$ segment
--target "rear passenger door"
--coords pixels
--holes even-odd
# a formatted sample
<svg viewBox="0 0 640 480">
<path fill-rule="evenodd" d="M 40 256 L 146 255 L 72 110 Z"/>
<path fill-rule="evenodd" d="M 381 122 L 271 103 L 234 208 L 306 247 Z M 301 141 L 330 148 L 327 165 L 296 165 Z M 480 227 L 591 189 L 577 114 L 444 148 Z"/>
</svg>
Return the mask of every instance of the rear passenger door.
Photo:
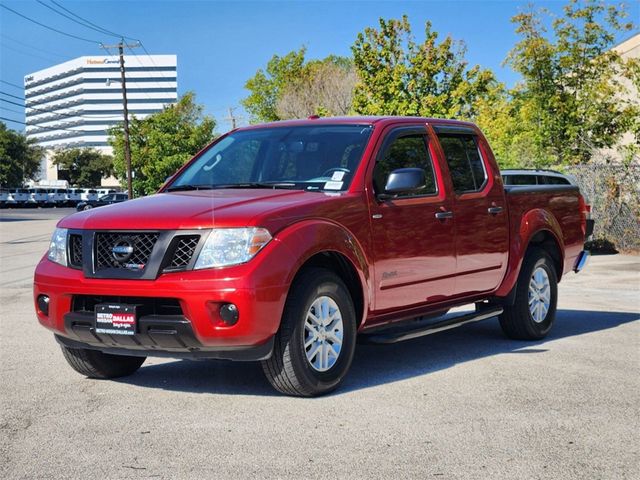
<svg viewBox="0 0 640 480">
<path fill-rule="evenodd" d="M 506 209 L 504 190 L 499 176 L 497 166 L 487 158 L 489 150 L 471 128 L 456 130 L 435 127 L 442 150 L 447 163 L 455 194 L 453 209 L 455 224 L 456 276 L 454 292 L 458 295 L 471 294 L 493 290 L 499 286 L 505 272 L 508 255 L 508 217 Z"/>
<path fill-rule="evenodd" d="M 372 174 L 373 198 L 371 202 L 371 219 L 375 259 L 374 274 L 376 287 L 375 310 L 379 312 L 432 302 L 446 299 L 453 294 L 455 267 L 455 247 L 453 241 L 453 220 L 449 218 L 436 218 L 436 213 L 451 212 L 451 200 L 447 196 L 441 180 L 442 176 L 439 165 L 434 161 L 435 151 L 429 141 L 425 125 L 412 127 L 398 127 L 387 133 L 376 159 Z M 389 173 L 400 168 L 421 168 L 425 171 L 426 183 L 420 191 L 381 200 L 376 194 L 383 193 Z"/>
</svg>

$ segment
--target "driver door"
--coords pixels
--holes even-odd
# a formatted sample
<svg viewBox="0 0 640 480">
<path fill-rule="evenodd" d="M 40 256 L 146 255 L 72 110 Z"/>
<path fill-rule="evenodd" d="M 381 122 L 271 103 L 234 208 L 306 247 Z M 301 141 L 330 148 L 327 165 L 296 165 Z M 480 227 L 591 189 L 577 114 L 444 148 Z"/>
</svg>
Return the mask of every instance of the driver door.
<svg viewBox="0 0 640 480">
<path fill-rule="evenodd" d="M 371 205 L 371 219 L 375 260 L 374 274 L 376 291 L 375 310 L 379 313 L 392 309 L 415 306 L 429 302 L 445 300 L 453 294 L 456 262 L 453 219 L 441 214 L 452 211 L 452 203 L 447 197 L 436 155 L 431 146 L 424 126 L 394 128 L 388 133 L 376 160 L 373 175 L 373 189 L 376 195 L 383 193 L 388 175 L 394 170 L 401 168 L 421 168 L 425 171 L 426 183 L 424 188 L 415 193 L 399 195 L 391 199 L 381 200 L 376 196 Z"/>
</svg>

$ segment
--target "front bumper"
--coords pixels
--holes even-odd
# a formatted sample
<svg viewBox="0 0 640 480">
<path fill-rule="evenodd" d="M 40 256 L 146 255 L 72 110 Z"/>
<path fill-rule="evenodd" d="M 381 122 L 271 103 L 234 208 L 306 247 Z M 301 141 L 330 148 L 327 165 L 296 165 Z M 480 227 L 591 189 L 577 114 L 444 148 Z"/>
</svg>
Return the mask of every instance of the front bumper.
<svg viewBox="0 0 640 480">
<path fill-rule="evenodd" d="M 282 266 L 275 265 L 271 262 L 252 262 L 230 268 L 179 272 L 161 275 L 153 280 L 137 280 L 86 278 L 81 270 L 61 266 L 48 260 L 45 255 L 37 266 L 34 281 L 34 299 L 39 322 L 54 332 L 60 343 L 77 348 L 91 348 L 113 353 L 147 356 L 166 356 L 196 358 L 224 358 L 236 360 L 255 360 L 268 357 L 271 351 L 273 338 L 279 327 L 288 288 L 284 280 L 286 276 Z M 170 299 L 180 308 L 175 312 L 148 312 L 139 317 L 136 334 L 131 336 L 96 334 L 92 308 L 77 308 L 77 299 L 84 296 L 126 303 L 142 298 L 147 300 Z M 226 325 L 219 316 L 219 307 L 227 303 L 236 304 L 240 317 L 234 325 Z M 48 315 L 37 307 L 37 299 L 41 295 L 49 296 Z"/>
</svg>

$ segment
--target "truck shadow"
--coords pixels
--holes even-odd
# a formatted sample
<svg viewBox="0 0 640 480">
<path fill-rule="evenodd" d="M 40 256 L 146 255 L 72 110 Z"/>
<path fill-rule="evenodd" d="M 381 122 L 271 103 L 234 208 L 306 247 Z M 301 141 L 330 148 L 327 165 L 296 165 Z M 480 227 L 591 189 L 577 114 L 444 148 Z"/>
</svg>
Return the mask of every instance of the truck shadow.
<svg viewBox="0 0 640 480">
<path fill-rule="evenodd" d="M 492 319 L 409 341 L 388 345 L 358 345 L 352 366 L 343 385 L 333 395 L 340 395 L 353 391 L 395 382 L 436 372 L 458 364 L 489 356 L 508 353 L 529 355 L 542 353 L 555 348 L 551 343 L 557 340 L 609 329 L 640 319 L 640 313 L 564 310 L 559 310 L 555 325 L 550 335 L 545 340 L 534 342 L 512 341 L 502 335 L 497 319 Z M 241 395 L 279 395 L 267 382 L 258 363 L 247 363 L 210 360 L 204 361 L 180 360 L 144 366 L 135 375 L 119 379 L 120 382 L 142 387 L 199 393 Z"/>
</svg>

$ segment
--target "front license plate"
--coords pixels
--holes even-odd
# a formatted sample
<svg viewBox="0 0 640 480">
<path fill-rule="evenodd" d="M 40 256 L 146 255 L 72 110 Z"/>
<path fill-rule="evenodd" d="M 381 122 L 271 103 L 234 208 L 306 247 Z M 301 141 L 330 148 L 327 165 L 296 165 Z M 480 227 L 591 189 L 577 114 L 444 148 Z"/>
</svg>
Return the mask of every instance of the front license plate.
<svg viewBox="0 0 640 480">
<path fill-rule="evenodd" d="M 99 304 L 95 306 L 95 321 L 96 333 L 116 335 L 134 335 L 136 332 L 136 305 L 110 304 Z"/>
</svg>

